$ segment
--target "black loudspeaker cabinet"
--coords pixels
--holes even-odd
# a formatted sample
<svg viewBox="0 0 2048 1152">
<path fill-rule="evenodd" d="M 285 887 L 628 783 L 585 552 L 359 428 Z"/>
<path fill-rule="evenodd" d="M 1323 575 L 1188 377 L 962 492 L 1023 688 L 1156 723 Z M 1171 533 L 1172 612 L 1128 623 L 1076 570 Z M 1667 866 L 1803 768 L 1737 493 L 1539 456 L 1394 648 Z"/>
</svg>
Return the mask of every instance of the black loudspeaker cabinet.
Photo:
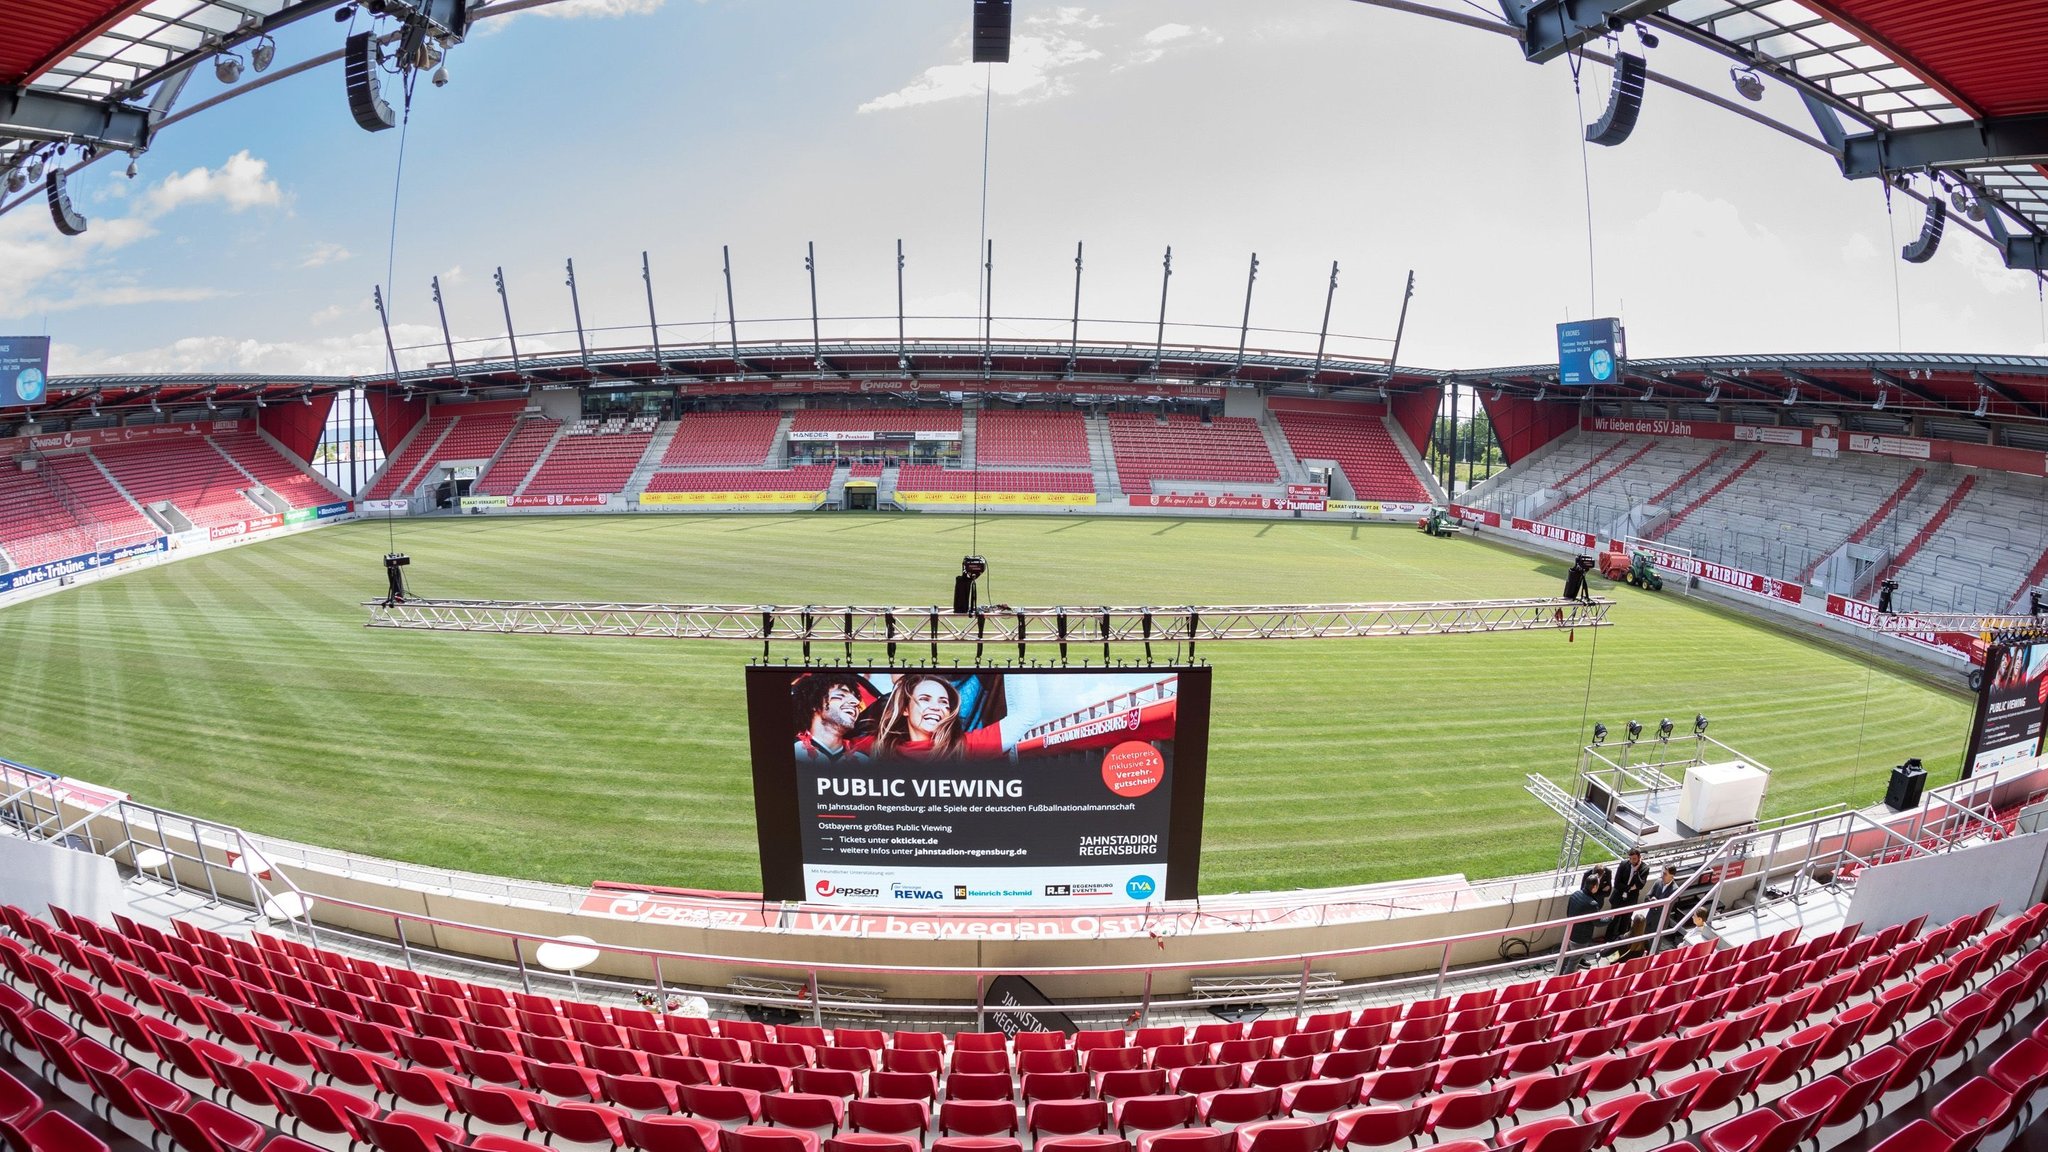
<svg viewBox="0 0 2048 1152">
<path fill-rule="evenodd" d="M 1926 772 L 1915 761 L 1893 768 L 1885 798 L 1886 805 L 1893 811 L 1906 811 L 1920 806 L 1926 782 Z"/>
</svg>

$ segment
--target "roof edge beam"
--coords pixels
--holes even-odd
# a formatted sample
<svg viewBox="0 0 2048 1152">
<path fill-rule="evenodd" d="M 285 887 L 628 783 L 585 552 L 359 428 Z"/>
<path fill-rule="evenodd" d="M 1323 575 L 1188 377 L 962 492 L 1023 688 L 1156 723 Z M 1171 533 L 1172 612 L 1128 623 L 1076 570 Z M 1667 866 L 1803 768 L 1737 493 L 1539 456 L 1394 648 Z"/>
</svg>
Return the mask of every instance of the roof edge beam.
<svg viewBox="0 0 2048 1152">
<path fill-rule="evenodd" d="M 1505 19 L 1521 31 L 1525 60 L 1534 63 L 1546 63 L 1605 35 L 1614 29 L 1655 14 L 1668 7 L 1673 0 L 1499 0 Z"/>
<path fill-rule="evenodd" d="M 1883 130 L 1851 135 L 1844 140 L 1839 159 L 1844 176 L 1852 179 L 1873 178 L 1889 173 L 1929 168 L 2036 162 L 2048 157 L 2048 113 L 2022 116 L 2000 117 L 1954 124 Z"/>
<path fill-rule="evenodd" d="M 152 125 L 149 110 L 39 90 L 10 86 L 0 88 L 0 138 L 74 141 L 103 148 L 126 151 L 147 148 Z"/>
</svg>

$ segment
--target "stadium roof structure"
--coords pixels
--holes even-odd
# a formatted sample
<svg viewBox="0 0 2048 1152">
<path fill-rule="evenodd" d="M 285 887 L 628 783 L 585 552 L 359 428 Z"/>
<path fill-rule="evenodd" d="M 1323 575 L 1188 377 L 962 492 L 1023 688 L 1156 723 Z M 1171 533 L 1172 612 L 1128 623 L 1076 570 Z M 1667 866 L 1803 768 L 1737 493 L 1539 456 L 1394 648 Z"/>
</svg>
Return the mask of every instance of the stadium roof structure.
<svg viewBox="0 0 2048 1152">
<path fill-rule="evenodd" d="M 1746 100 L 1761 100 L 1763 75 L 1791 86 L 1805 104 L 1819 138 L 1791 133 L 1832 153 L 1846 178 L 1881 178 L 1905 190 L 1917 174 L 1931 212 L 1945 196 L 1969 229 L 1998 246 L 2008 268 L 2048 270 L 2048 65 L 2048 6 L 2028 0 L 1935 4 L 1917 0 L 1501 0 L 1501 7 L 1530 61 L 1545 62 L 1613 36 L 1632 24 L 1650 31 L 1645 51 L 1661 30 L 1731 58 L 1731 79 Z M 1742 105 L 1692 89 L 1712 102 L 1774 124 Z M 1404 0 L 1362 0 L 1409 10 Z"/>
</svg>

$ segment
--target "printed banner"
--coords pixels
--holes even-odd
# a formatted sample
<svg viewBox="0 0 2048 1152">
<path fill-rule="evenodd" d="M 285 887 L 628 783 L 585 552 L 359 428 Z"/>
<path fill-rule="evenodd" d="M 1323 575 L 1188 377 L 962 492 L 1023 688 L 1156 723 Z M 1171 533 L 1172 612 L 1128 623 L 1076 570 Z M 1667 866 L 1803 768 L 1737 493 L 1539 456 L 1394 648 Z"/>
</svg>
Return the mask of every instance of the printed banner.
<svg viewBox="0 0 2048 1152">
<path fill-rule="evenodd" d="M 1979 666 L 1984 663 L 1986 646 L 1981 636 L 1969 633 L 1926 630 L 1902 632 L 1886 629 L 1884 634 L 1919 645 L 1963 655 Z M 1868 628 L 1875 628 L 1880 619 L 1899 620 L 1907 617 L 1882 615 L 1874 605 L 1837 594 L 1827 594 L 1824 608 L 1828 615 Z"/>
<path fill-rule="evenodd" d="M 1800 604 L 1803 598 L 1803 588 L 1798 584 L 1666 551 L 1643 544 L 1636 549 L 1648 554 L 1661 572 L 1694 577 L 1704 582 L 1792 604 Z"/>
<path fill-rule="evenodd" d="M 1591 534 L 1516 517 L 1511 520 L 1511 527 L 1515 530 L 1549 540 L 1569 544 L 1579 549 L 1592 550 L 1597 541 Z"/>
<path fill-rule="evenodd" d="M 10 592 L 86 573 L 164 552 L 169 548 L 168 538 L 157 537 L 107 550 L 49 562 L 0 574 L 0 593 Z"/>
<path fill-rule="evenodd" d="M 1453 516 L 1461 521 L 1475 523 L 1488 527 L 1499 528 L 1502 522 L 1499 514 L 1493 511 L 1452 504 L 1450 508 Z"/>
<path fill-rule="evenodd" d="M 504 496 L 480 495 L 482 496 L 465 496 L 460 499 L 459 506 L 465 510 L 473 508 L 502 508 L 508 506 L 508 497 Z"/>
<path fill-rule="evenodd" d="M 608 506 L 611 498 L 609 494 L 550 494 L 534 496 L 516 496 L 508 498 L 508 507 L 518 508 L 527 507 L 599 507 Z"/>
<path fill-rule="evenodd" d="M 1400 517 L 1427 515 L 1432 505 L 1424 503 L 1332 499 L 1326 501 L 1326 511 L 1362 511 L 1372 514 Z"/>
<path fill-rule="evenodd" d="M 360 509 L 366 513 L 405 515 L 410 509 L 410 501 L 405 499 L 367 499 L 360 502 Z"/>
<path fill-rule="evenodd" d="M 1808 431 L 1801 428 L 1736 424 L 1733 431 L 1733 438 L 1737 441 L 1792 446 L 1803 446 L 1807 441 Z"/>
<path fill-rule="evenodd" d="M 1328 486 L 1320 484 L 1295 484 L 1291 483 L 1286 486 L 1286 501 L 1281 507 L 1301 511 L 1326 511 L 1328 503 Z"/>
<path fill-rule="evenodd" d="M 718 504 L 814 504 L 823 497 L 822 490 L 807 491 L 676 492 L 644 492 L 638 499 L 642 506 L 665 505 Z"/>
<path fill-rule="evenodd" d="M 278 513 L 264 516 L 252 518 L 229 524 L 212 526 L 208 530 L 208 539 L 215 540 L 238 537 L 283 526 L 286 519 Z"/>
<path fill-rule="evenodd" d="M 244 426 L 241 420 L 228 419 L 207 423 L 178 423 L 33 435 L 0 440 L 0 456 L 31 449 L 45 451 L 73 448 L 85 448 L 238 431 Z"/>
<path fill-rule="evenodd" d="M 1037 492 L 983 492 L 977 497 L 975 493 L 954 491 L 914 492 L 899 491 L 896 495 L 898 502 L 940 504 L 970 504 L 978 502 L 983 505 L 1040 506 L 1048 505 L 1091 506 L 1097 503 L 1095 493 Z"/>
<path fill-rule="evenodd" d="M 1848 446 L 1851 451 L 1921 460 L 1932 459 L 1932 444 L 1929 440 L 1917 438 L 1851 433 L 1848 439 Z"/>
<path fill-rule="evenodd" d="M 1241 510 L 1271 510 L 1275 503 L 1272 498 L 1261 496 L 1179 494 L 1159 495 L 1139 494 L 1129 497 L 1132 507 L 1191 508 L 1207 508 Z"/>
</svg>

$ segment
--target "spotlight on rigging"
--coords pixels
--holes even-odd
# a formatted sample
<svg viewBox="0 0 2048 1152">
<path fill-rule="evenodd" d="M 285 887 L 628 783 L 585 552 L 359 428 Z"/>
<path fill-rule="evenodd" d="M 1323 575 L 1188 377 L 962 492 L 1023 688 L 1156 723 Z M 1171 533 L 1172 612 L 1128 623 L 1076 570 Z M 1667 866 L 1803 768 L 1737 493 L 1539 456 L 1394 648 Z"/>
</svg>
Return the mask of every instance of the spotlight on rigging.
<svg viewBox="0 0 2048 1152">
<path fill-rule="evenodd" d="M 11 193 L 19 193 L 26 185 L 27 179 L 24 173 L 18 169 L 13 169 L 7 173 L 5 183 L 6 190 Z"/>
<path fill-rule="evenodd" d="M 977 605 L 976 581 L 987 570 L 987 561 L 981 556 L 969 555 L 963 557 L 961 573 L 955 578 L 953 602 L 953 611 L 958 614 L 967 614 L 976 611 Z"/>
<path fill-rule="evenodd" d="M 32 157 L 29 161 L 27 167 L 27 180 L 32 181 L 39 181 L 43 178 L 44 170 L 44 165 L 41 157 Z"/>
<path fill-rule="evenodd" d="M 1643 727 L 1640 721 L 1631 720 L 1626 724 L 1627 738 L 1627 743 L 1633 744 L 1641 738 Z"/>
<path fill-rule="evenodd" d="M 231 53 L 223 53 L 215 58 L 214 68 L 216 76 L 220 83 L 230 85 L 239 81 L 243 71 L 243 63 L 239 57 Z"/>
<path fill-rule="evenodd" d="M 1945 203 L 1938 197 L 1929 198 L 1921 232 L 1916 239 L 1901 249 L 1901 258 L 1908 263 L 1923 264 L 1932 259 L 1939 247 L 1945 228 L 1947 209 Z"/>
<path fill-rule="evenodd" d="M 1539 388 L 1534 398 L 1535 401 L 1540 403 L 1544 400 L 1547 394 L 1547 385 L 1539 385 Z"/>
<path fill-rule="evenodd" d="M 1608 734 L 1608 728 L 1603 722 L 1597 722 L 1594 726 L 1592 743 L 1597 746 L 1604 743 Z"/>
<path fill-rule="evenodd" d="M 381 52 L 370 32 L 364 31 L 350 35 L 346 41 L 344 53 L 346 93 L 351 113 L 358 125 L 367 131 L 383 131 L 397 126 L 397 116 L 390 104 L 383 98 L 378 74 Z"/>
<path fill-rule="evenodd" d="M 274 39 L 266 34 L 260 38 L 252 48 L 250 53 L 251 65 L 256 73 L 265 72 L 275 58 L 276 46 Z"/>
<path fill-rule="evenodd" d="M 1788 391 L 1783 402 L 1785 406 L 1793 406 L 1798 402 L 1799 396 L 1799 386 L 1795 384 Z"/>
<path fill-rule="evenodd" d="M 1579 555 L 1567 572 L 1562 595 L 1566 600 L 1590 600 L 1587 576 L 1594 566 L 1594 559 L 1588 555 Z"/>
<path fill-rule="evenodd" d="M 1721 385 L 1717 382 L 1711 385 L 1707 395 L 1704 401 L 1707 405 L 1712 405 L 1717 404 L 1720 398 L 1721 390 Z"/>
<path fill-rule="evenodd" d="M 1668 742 L 1674 730 L 1674 722 L 1669 716 L 1660 720 L 1658 731 L 1658 737 L 1660 741 Z"/>
<path fill-rule="evenodd" d="M 1981 389 L 1978 394 L 1977 401 L 1973 412 L 1973 416 L 1980 419 L 1986 416 L 1988 409 L 1989 394 Z"/>
<path fill-rule="evenodd" d="M 1881 387 L 1878 391 L 1877 395 L 1872 405 L 1872 409 L 1876 411 L 1884 411 L 1888 403 L 1888 390 Z"/>
<path fill-rule="evenodd" d="M 1586 142 L 1608 146 L 1620 145 L 1633 132 L 1640 114 L 1647 73 L 1646 61 L 1641 55 L 1620 51 L 1616 55 L 1615 72 L 1607 106 L 1600 119 L 1585 129 Z"/>
<path fill-rule="evenodd" d="M 387 577 L 388 593 L 385 603 L 387 607 L 404 601 L 408 594 L 405 584 L 403 568 L 412 563 L 408 555 L 394 552 L 387 554 L 382 558 Z"/>
<path fill-rule="evenodd" d="M 1694 734 L 1697 736 L 1703 736 L 1707 730 L 1709 723 L 1709 719 L 1703 714 L 1696 714 L 1694 725 Z"/>
<path fill-rule="evenodd" d="M 1643 47 L 1647 49 L 1654 49 L 1660 45 L 1660 38 L 1645 25 L 1638 23 L 1635 27 L 1636 34 Z"/>
<path fill-rule="evenodd" d="M 138 160 L 131 155 L 131 160 L 127 166 L 125 174 L 128 179 L 132 180 L 136 178 L 138 174 Z"/>
<path fill-rule="evenodd" d="M 1746 100 L 1753 102 L 1759 102 L 1763 99 L 1765 88 L 1761 75 L 1752 68 L 1739 66 L 1730 69 L 1730 76 L 1737 93 Z"/>
</svg>

